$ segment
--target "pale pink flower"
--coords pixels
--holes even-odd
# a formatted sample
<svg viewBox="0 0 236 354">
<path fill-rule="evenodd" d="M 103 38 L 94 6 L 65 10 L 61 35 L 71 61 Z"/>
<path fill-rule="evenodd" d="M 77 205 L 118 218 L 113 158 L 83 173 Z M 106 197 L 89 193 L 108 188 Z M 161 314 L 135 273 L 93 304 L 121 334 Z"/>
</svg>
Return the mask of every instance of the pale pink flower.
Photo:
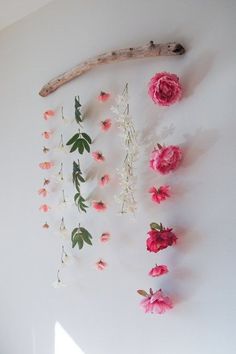
<svg viewBox="0 0 236 354">
<path fill-rule="evenodd" d="M 109 174 L 106 174 L 102 176 L 99 181 L 99 185 L 102 187 L 103 187 L 107 184 L 109 183 L 110 179 L 110 178 Z"/>
<path fill-rule="evenodd" d="M 157 189 L 153 186 L 153 187 L 149 189 L 149 193 L 153 194 L 151 196 L 153 202 L 160 204 L 162 200 L 163 201 L 170 197 L 170 187 L 166 185 L 162 186 Z"/>
<path fill-rule="evenodd" d="M 40 211 L 44 212 L 48 212 L 51 208 L 46 204 L 42 204 L 39 209 Z"/>
<path fill-rule="evenodd" d="M 154 171 L 158 171 L 162 174 L 167 174 L 172 171 L 176 170 L 179 166 L 180 162 L 182 158 L 182 153 L 181 149 L 177 146 L 172 146 L 163 147 L 159 145 L 158 144 L 158 148 L 157 148 L 152 152 L 150 160 L 150 166 Z"/>
<path fill-rule="evenodd" d="M 92 151 L 92 156 L 94 160 L 98 162 L 102 162 L 105 161 L 105 158 L 101 152 L 97 151 L 93 152 Z"/>
<path fill-rule="evenodd" d="M 168 310 L 173 308 L 173 304 L 170 298 L 163 293 L 161 289 L 160 289 L 154 293 L 153 292 L 151 288 L 150 290 L 150 294 L 145 295 L 145 299 L 142 300 L 140 304 L 143 309 L 144 309 L 145 313 L 149 313 L 162 314 Z"/>
<path fill-rule="evenodd" d="M 105 102 L 109 99 L 111 95 L 108 93 L 101 91 L 99 97 L 98 95 L 98 100 L 101 102 Z"/>
<path fill-rule="evenodd" d="M 107 131 L 111 128 L 112 124 L 111 120 L 112 119 L 109 118 L 105 119 L 106 120 L 100 122 L 100 129 L 105 132 Z"/>
<path fill-rule="evenodd" d="M 38 194 L 43 197 L 46 197 L 48 193 L 48 191 L 44 188 L 42 188 L 38 190 Z"/>
<path fill-rule="evenodd" d="M 105 203 L 101 201 L 97 202 L 98 201 L 93 201 L 92 203 L 92 207 L 99 212 L 104 211 L 108 208 L 107 207 Z"/>
<path fill-rule="evenodd" d="M 42 133 L 43 138 L 47 140 L 51 138 L 52 136 L 52 132 L 50 131 L 46 131 Z"/>
<path fill-rule="evenodd" d="M 103 270 L 107 267 L 107 263 L 101 259 L 97 262 L 96 263 L 96 268 L 99 270 Z"/>
<path fill-rule="evenodd" d="M 51 118 L 55 115 L 55 111 L 51 110 L 46 110 L 48 111 L 45 111 L 43 115 L 45 120 L 47 120 Z"/>
<path fill-rule="evenodd" d="M 110 233 L 108 232 L 104 232 L 100 237 L 100 241 L 103 243 L 105 243 L 109 241 L 111 237 Z"/>
<path fill-rule="evenodd" d="M 157 277 L 162 275 L 168 273 L 168 269 L 166 265 L 156 265 L 155 267 L 150 270 L 148 274 L 153 277 Z"/>
<path fill-rule="evenodd" d="M 180 100 L 180 99 L 182 95 L 182 89 L 177 75 L 165 72 L 161 72 L 163 73 L 157 73 L 150 81 L 148 87 L 148 93 L 149 95 L 152 99 L 155 104 L 158 104 L 162 106 L 169 106 Z"/>
<path fill-rule="evenodd" d="M 53 162 L 49 162 L 45 161 L 47 162 L 43 162 L 39 164 L 39 167 L 42 169 L 46 170 L 51 169 L 54 165 L 54 163 Z"/>
</svg>

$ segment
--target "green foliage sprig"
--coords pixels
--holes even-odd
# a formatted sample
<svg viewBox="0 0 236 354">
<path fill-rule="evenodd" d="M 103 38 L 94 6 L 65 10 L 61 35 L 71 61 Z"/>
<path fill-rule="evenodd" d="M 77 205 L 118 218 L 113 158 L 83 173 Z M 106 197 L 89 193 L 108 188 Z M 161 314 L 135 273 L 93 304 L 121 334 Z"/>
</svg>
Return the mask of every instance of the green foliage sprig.
<svg viewBox="0 0 236 354">
<path fill-rule="evenodd" d="M 85 198 L 82 197 L 80 189 L 80 183 L 84 183 L 85 181 L 85 180 L 82 175 L 82 173 L 80 168 L 79 159 L 77 164 L 74 160 L 73 165 L 73 170 L 72 177 L 73 183 L 75 187 L 77 192 L 74 196 L 74 199 L 75 203 L 79 210 L 80 211 L 86 212 L 86 208 L 88 208 L 88 207 L 85 203 Z"/>
<path fill-rule="evenodd" d="M 87 243 L 88 245 L 92 245 L 92 240 L 91 242 L 92 237 L 90 233 L 84 228 L 79 226 L 79 227 L 73 229 L 71 236 L 72 244 L 73 249 L 77 244 L 80 250 L 81 249 L 82 249 L 84 245 L 84 243 Z"/>
</svg>

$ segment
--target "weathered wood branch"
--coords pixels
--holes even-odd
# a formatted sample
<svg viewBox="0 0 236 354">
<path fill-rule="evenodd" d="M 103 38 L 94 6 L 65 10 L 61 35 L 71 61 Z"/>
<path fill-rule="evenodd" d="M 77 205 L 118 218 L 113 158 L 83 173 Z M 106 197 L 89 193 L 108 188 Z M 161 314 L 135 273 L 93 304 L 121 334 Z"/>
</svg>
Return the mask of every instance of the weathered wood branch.
<svg viewBox="0 0 236 354">
<path fill-rule="evenodd" d="M 181 44 L 174 42 L 163 44 L 156 44 L 152 41 L 150 41 L 149 44 L 142 46 L 134 48 L 127 48 L 105 53 L 97 56 L 81 63 L 70 70 L 58 76 L 50 81 L 43 87 L 39 93 L 43 97 L 47 96 L 65 84 L 78 77 L 97 66 L 101 64 L 106 64 L 123 61 L 131 59 L 135 59 L 152 57 L 163 56 L 170 56 L 181 55 L 185 53 L 185 49 Z"/>
</svg>

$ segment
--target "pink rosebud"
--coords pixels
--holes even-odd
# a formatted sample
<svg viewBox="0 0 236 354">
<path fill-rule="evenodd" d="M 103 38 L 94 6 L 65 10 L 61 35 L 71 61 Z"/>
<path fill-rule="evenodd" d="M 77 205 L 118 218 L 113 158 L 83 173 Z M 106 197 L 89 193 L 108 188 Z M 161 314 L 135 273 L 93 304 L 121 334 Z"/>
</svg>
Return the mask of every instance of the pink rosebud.
<svg viewBox="0 0 236 354">
<path fill-rule="evenodd" d="M 161 289 L 157 290 L 159 291 L 153 292 L 151 288 L 150 290 L 150 294 L 144 295 L 146 297 L 141 301 L 140 306 L 144 309 L 145 313 L 149 313 L 162 314 L 169 310 L 173 308 L 173 304 L 170 298 L 163 293 Z"/>
<path fill-rule="evenodd" d="M 162 228 L 161 230 L 153 229 L 148 232 L 149 237 L 147 238 L 146 243 L 147 249 L 148 251 L 156 253 L 176 243 L 177 239 L 176 235 L 173 233 L 171 228 Z"/>
<path fill-rule="evenodd" d="M 153 277 L 157 277 L 162 275 L 168 273 L 168 269 L 167 266 L 163 265 L 156 265 L 155 267 L 150 270 L 148 274 Z"/>
<path fill-rule="evenodd" d="M 111 236 L 109 232 L 106 232 L 102 233 L 102 234 L 100 238 L 100 241 L 103 243 L 105 243 L 109 241 Z"/>
<path fill-rule="evenodd" d="M 42 133 L 43 138 L 47 140 L 51 138 L 52 136 L 52 132 L 50 131 L 46 131 Z"/>
<path fill-rule="evenodd" d="M 98 162 L 102 162 L 105 161 L 105 158 L 101 152 L 97 151 L 93 152 L 92 151 L 92 156 L 94 160 Z"/>
<path fill-rule="evenodd" d="M 102 187 L 103 187 L 107 184 L 108 184 L 110 180 L 110 176 L 107 174 L 106 174 L 102 176 L 99 181 L 99 185 Z"/>
<path fill-rule="evenodd" d="M 150 166 L 154 171 L 158 171 L 162 174 L 167 174 L 172 171 L 176 170 L 179 166 L 180 162 L 182 158 L 182 153 L 181 149 L 177 146 L 173 146 L 163 147 L 160 146 L 154 150 L 151 155 L 150 162 Z"/>
<path fill-rule="evenodd" d="M 44 170 L 46 170 L 50 169 L 54 166 L 53 162 L 49 162 L 45 161 L 47 162 L 43 162 L 39 164 L 39 167 Z"/>
<path fill-rule="evenodd" d="M 44 188 L 42 188 L 38 190 L 38 194 L 43 197 L 46 197 L 48 193 L 46 189 Z"/>
<path fill-rule="evenodd" d="M 180 100 L 180 99 L 182 95 L 182 89 L 177 75 L 165 72 L 161 72 L 163 73 L 157 73 L 150 81 L 148 87 L 148 93 L 149 95 L 152 99 L 155 104 L 158 104 L 162 106 L 169 106 Z"/>
<path fill-rule="evenodd" d="M 108 93 L 101 91 L 99 97 L 98 95 L 98 100 L 101 102 L 105 102 L 109 99 L 111 95 Z"/>
<path fill-rule="evenodd" d="M 166 185 L 162 186 L 157 189 L 153 186 L 153 187 L 149 189 L 149 193 L 153 194 L 151 195 L 152 201 L 159 204 L 163 201 L 170 197 L 170 187 Z"/>
<path fill-rule="evenodd" d="M 51 208 L 46 204 L 42 204 L 39 209 L 40 211 L 44 212 L 48 212 Z"/>
<path fill-rule="evenodd" d="M 43 115 L 45 120 L 47 120 L 51 118 L 55 115 L 55 111 L 51 110 L 46 110 L 48 111 L 45 111 Z"/>
<path fill-rule="evenodd" d="M 100 122 L 100 129 L 105 132 L 109 130 L 110 129 L 112 125 L 111 120 L 112 119 L 108 118 L 105 120 Z"/>
<path fill-rule="evenodd" d="M 100 201 L 99 202 L 95 201 L 93 202 L 92 203 L 92 207 L 97 211 L 102 212 L 100 211 L 105 211 L 107 208 L 106 204 L 104 202 Z"/>
<path fill-rule="evenodd" d="M 97 269 L 102 271 L 103 270 L 107 267 L 107 263 L 101 259 L 97 262 L 96 263 L 96 267 Z"/>
</svg>

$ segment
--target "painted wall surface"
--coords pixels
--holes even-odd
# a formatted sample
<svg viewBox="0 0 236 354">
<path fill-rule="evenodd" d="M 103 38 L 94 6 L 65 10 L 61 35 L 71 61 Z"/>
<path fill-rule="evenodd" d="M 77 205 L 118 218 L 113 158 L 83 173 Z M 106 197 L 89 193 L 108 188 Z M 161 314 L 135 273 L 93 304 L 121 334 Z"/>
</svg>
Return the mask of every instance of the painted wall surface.
<svg viewBox="0 0 236 354">
<path fill-rule="evenodd" d="M 1 214 L 0 233 L 1 237 L 0 296 L 1 307 L 0 324 L 0 353 L 5 354 L 145 354 L 236 354 L 235 326 L 236 322 L 235 246 L 236 165 L 235 160 L 236 142 L 235 138 L 236 124 L 235 115 L 236 69 L 235 64 L 236 2 L 215 0 L 184 1 L 162 0 L 137 1 L 133 0 L 63 1 L 59 0 L 52 3 L 0 33 L 0 108 Z M 87 108 L 92 101 L 91 120 L 86 123 L 93 135 L 102 113 L 96 109 L 95 97 L 101 88 L 116 93 L 129 81 L 132 115 L 141 133 L 138 200 L 141 205 L 135 221 L 116 215 L 114 202 L 108 213 L 100 217 L 91 211 L 84 220 L 97 237 L 106 227 L 113 233 L 111 244 L 103 247 L 96 242 L 96 247 L 75 253 L 75 262 L 67 272 L 68 288 L 54 289 L 51 285 L 55 277 L 60 254 L 60 239 L 53 233 L 46 233 L 41 230 L 42 217 L 38 210 L 40 200 L 36 194 L 43 178 L 37 164 L 43 159 L 40 133 L 45 127 L 41 114 L 44 110 L 64 104 L 67 114 L 73 113 L 73 97 L 79 93 Z M 151 40 L 158 42 L 181 41 L 188 50 L 184 57 L 150 59 L 105 66 L 93 71 L 65 86 L 47 98 L 38 97 L 37 91 L 51 78 L 83 60 L 107 50 L 144 44 Z M 151 76 L 158 71 L 171 71 L 180 76 L 184 89 L 184 96 L 181 102 L 167 109 L 157 108 L 147 96 L 147 84 Z M 148 169 L 148 159 L 151 148 L 150 142 L 158 139 L 161 143 L 181 145 L 186 153 L 180 170 L 164 179 L 158 177 Z M 159 255 L 148 254 L 145 249 L 146 232 L 150 221 L 159 221 L 178 230 L 179 242 L 177 246 Z M 176 299 L 176 308 L 162 316 L 145 315 L 139 307 L 140 297 L 135 293 L 138 288 L 147 289 L 151 286 L 155 289 L 161 286 Z M 176 190 L 175 197 L 161 207 L 152 205 L 146 193 L 147 187 L 166 180 Z M 99 134 L 97 141 L 112 161 L 110 168 L 118 167 L 119 139 L 111 146 L 111 140 L 104 141 Z M 146 273 L 156 262 L 167 263 L 172 272 L 160 280 L 154 281 Z M 98 257 L 104 257 L 110 265 L 106 271 L 98 273 L 93 266 Z M 113 198 L 111 193 L 105 197 L 109 203 Z"/>
</svg>

